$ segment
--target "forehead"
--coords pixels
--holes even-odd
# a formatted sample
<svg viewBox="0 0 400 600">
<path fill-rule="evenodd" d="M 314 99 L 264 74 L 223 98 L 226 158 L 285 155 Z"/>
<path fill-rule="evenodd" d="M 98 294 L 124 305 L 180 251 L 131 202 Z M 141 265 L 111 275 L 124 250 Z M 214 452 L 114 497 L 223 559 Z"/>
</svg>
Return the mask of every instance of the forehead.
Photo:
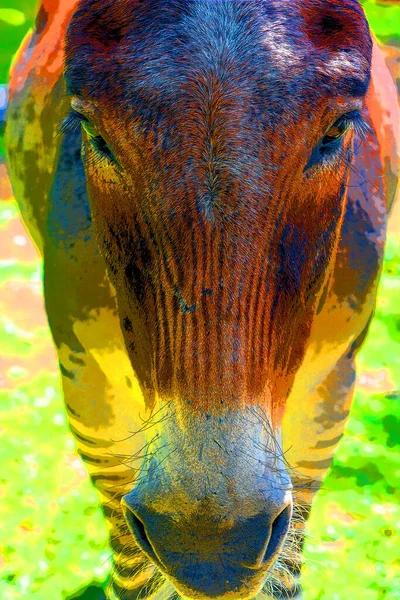
<svg viewBox="0 0 400 600">
<path fill-rule="evenodd" d="M 94 98 L 111 98 L 123 108 L 139 99 L 170 102 L 195 85 L 219 86 L 237 96 L 241 94 L 267 102 L 272 112 L 282 110 L 282 105 L 292 109 L 304 99 L 311 103 L 322 97 L 357 97 L 366 94 L 369 82 L 371 43 L 368 27 L 361 8 L 355 0 L 332 1 L 320 0 L 154 0 L 147 2 L 136 0 L 82 0 L 68 30 L 66 49 L 66 75 L 69 93 Z"/>
</svg>

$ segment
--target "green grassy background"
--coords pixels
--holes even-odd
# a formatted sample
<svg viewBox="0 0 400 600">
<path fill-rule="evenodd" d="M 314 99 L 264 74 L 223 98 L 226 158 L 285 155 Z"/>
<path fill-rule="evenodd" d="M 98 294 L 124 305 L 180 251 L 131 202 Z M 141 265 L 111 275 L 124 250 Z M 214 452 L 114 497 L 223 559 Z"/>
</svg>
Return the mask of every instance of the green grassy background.
<svg viewBox="0 0 400 600">
<path fill-rule="evenodd" d="M 0 599 L 56 600 L 77 598 L 91 600 L 101 597 L 101 587 L 107 576 L 109 561 L 105 524 L 100 512 L 96 495 L 88 480 L 84 466 L 75 452 L 75 443 L 68 430 L 60 391 L 58 369 L 44 312 L 41 285 L 41 263 L 20 221 L 4 168 L 0 163 L 0 412 L 1 459 L 0 488 Z M 376 314 L 366 343 L 359 357 L 357 391 L 347 428 L 322 492 L 317 496 L 309 526 L 310 534 L 306 549 L 306 567 L 303 578 L 306 600 L 400 600 L 400 255 L 399 224 L 393 222 L 387 248 Z M 6 81 L 10 60 L 34 18 L 34 3 L 30 0 L 0 0 L 0 84 Z M 400 44 L 400 3 L 378 3 L 366 0 L 364 5 L 375 33 L 385 43 Z"/>
</svg>

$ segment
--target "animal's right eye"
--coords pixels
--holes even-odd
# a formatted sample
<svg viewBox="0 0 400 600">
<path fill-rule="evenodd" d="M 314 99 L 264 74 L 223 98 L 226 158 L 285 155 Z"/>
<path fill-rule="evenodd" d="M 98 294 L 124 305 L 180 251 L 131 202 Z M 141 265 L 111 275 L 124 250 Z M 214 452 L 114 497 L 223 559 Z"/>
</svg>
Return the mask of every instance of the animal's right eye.
<svg viewBox="0 0 400 600">
<path fill-rule="evenodd" d="M 105 140 L 98 132 L 95 126 L 91 124 L 85 116 L 73 109 L 68 116 L 60 125 L 59 129 L 60 133 L 75 132 L 82 128 L 88 135 L 94 149 L 98 154 L 112 162 L 117 163 L 117 162 L 112 151 Z"/>
<path fill-rule="evenodd" d="M 92 124 L 87 121 L 82 121 L 81 125 L 83 129 L 88 135 L 91 141 L 94 148 L 98 153 L 107 158 L 112 162 L 116 162 L 115 158 L 110 148 L 104 138 L 99 134 L 97 130 Z"/>
<path fill-rule="evenodd" d="M 59 124 L 58 128 L 58 132 L 62 134 L 79 131 L 81 127 L 83 121 L 86 120 L 85 117 L 73 109 L 71 109 L 69 115 Z"/>
</svg>

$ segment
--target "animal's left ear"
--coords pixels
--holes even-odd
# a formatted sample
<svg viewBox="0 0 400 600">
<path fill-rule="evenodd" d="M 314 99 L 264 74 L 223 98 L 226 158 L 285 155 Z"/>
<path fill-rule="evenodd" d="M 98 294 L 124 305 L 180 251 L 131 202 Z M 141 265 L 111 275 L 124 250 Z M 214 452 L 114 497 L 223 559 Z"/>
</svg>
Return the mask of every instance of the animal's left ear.
<svg viewBox="0 0 400 600">
<path fill-rule="evenodd" d="M 370 59 L 372 48 L 371 38 L 367 21 L 363 9 L 357 0 L 329 0 L 310 0 L 305 2 L 302 10 L 307 32 L 313 43 L 318 50 L 326 50 L 334 52 L 348 48 L 356 50 Z"/>
</svg>

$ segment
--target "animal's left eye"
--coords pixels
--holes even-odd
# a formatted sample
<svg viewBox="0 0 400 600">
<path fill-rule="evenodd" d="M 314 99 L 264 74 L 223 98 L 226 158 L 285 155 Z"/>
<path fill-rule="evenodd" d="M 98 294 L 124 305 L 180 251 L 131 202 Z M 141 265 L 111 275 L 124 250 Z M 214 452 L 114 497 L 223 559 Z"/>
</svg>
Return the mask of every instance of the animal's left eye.
<svg viewBox="0 0 400 600">
<path fill-rule="evenodd" d="M 369 131 L 369 127 L 358 110 L 343 115 L 333 124 L 313 150 L 309 160 L 303 171 L 306 171 L 312 167 L 319 165 L 330 164 L 338 158 L 343 139 L 346 133 L 352 128 L 362 137 Z"/>
<path fill-rule="evenodd" d="M 341 119 L 336 122 L 329 130 L 323 138 L 321 142 L 321 147 L 326 147 L 331 146 L 335 144 L 340 141 L 343 136 L 347 133 L 351 126 L 351 122 L 349 120 Z"/>
</svg>

